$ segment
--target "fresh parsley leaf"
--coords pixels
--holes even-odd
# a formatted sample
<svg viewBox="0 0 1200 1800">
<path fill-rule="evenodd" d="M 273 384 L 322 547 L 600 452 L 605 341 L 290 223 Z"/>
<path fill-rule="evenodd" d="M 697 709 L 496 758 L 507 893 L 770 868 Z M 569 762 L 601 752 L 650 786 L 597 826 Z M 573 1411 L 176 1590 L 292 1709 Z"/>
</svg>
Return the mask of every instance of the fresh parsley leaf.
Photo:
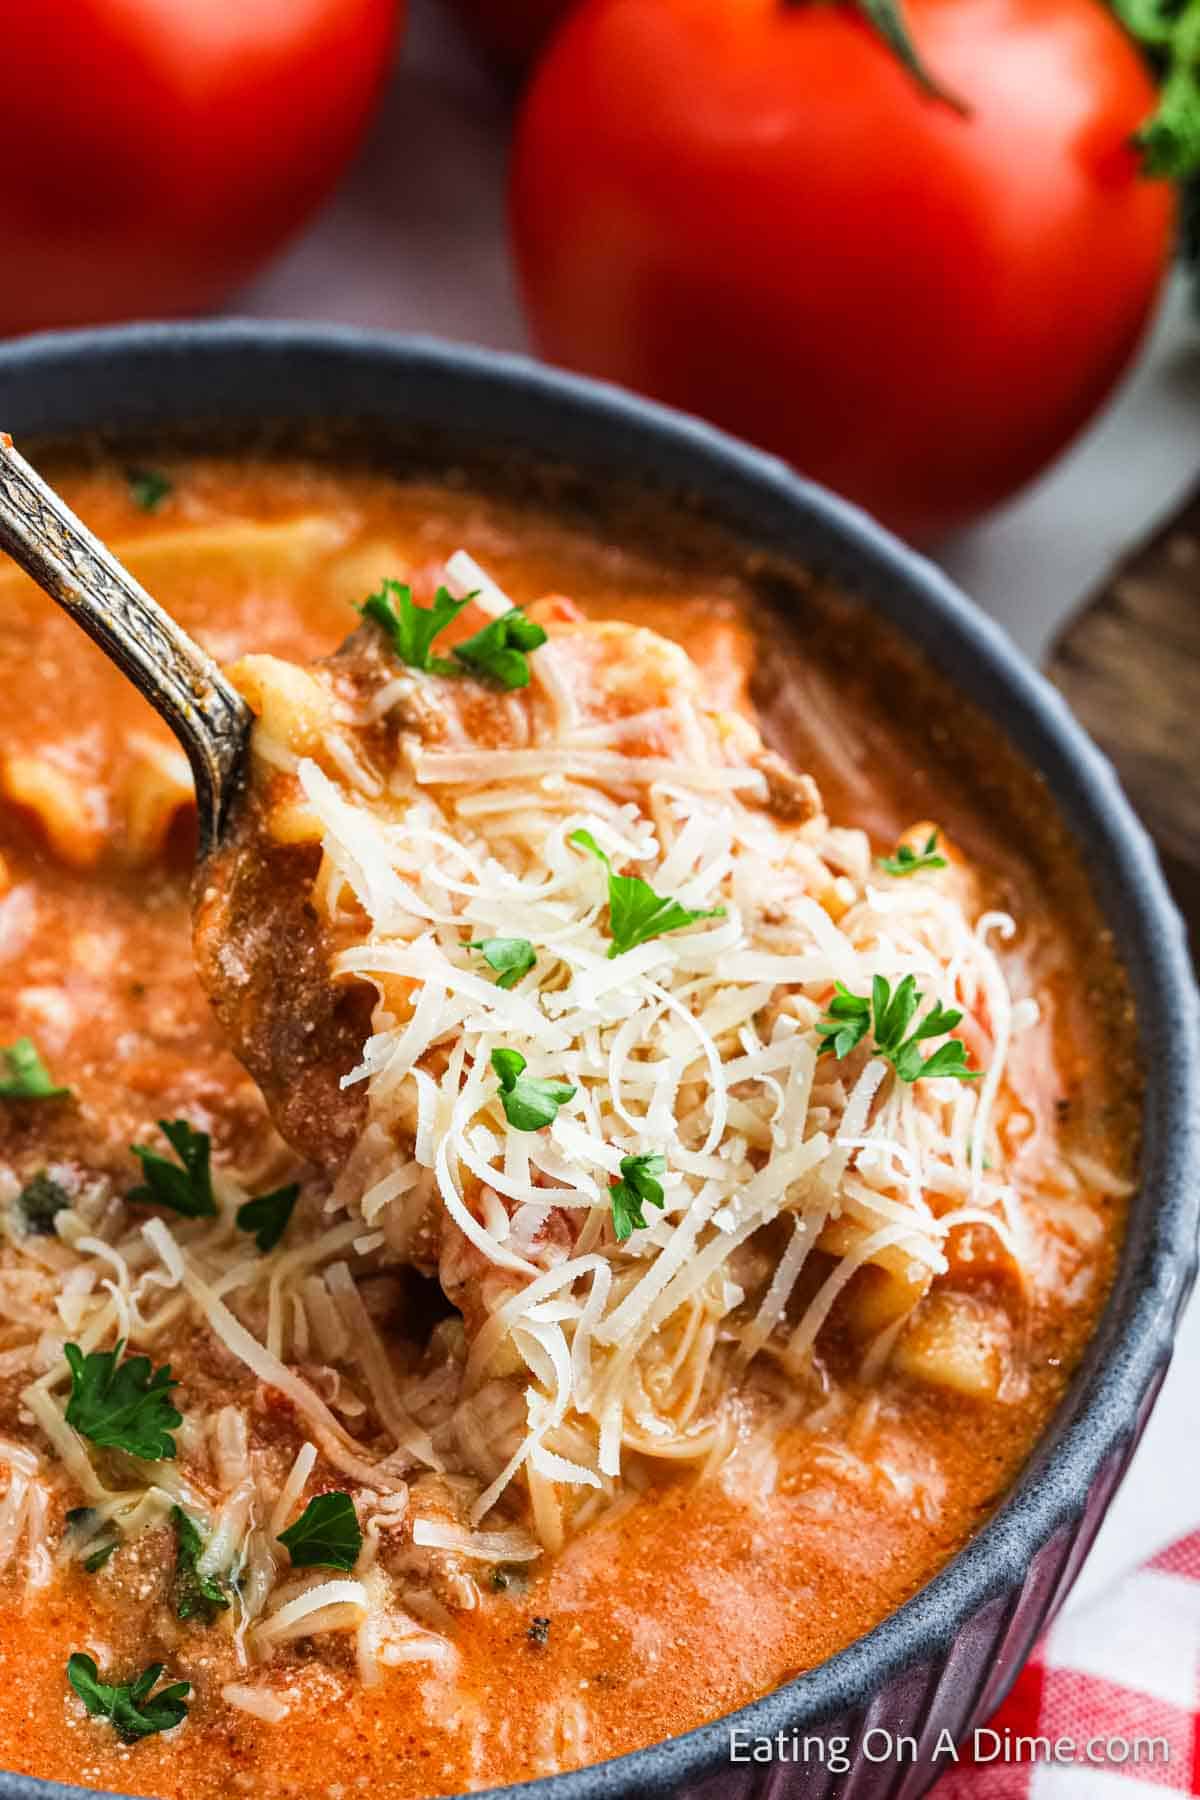
<svg viewBox="0 0 1200 1800">
<path fill-rule="evenodd" d="M 612 959 L 644 942 L 704 919 L 724 916 L 725 908 L 691 910 L 684 907 L 675 899 L 658 895 L 641 877 L 614 875 L 610 859 L 588 830 L 578 829 L 570 834 L 569 842 L 593 855 L 604 864 L 608 874 L 609 927 L 611 942 L 608 957 Z"/>
<path fill-rule="evenodd" d="M 236 1214 L 236 1223 L 241 1230 L 254 1233 L 258 1250 L 268 1252 L 278 1244 L 287 1228 L 300 1192 L 300 1184 L 294 1183 L 254 1198 L 240 1206 Z"/>
<path fill-rule="evenodd" d="M 115 1540 L 103 1545 L 83 1559 L 83 1569 L 90 1574 L 100 1571 L 119 1547 L 119 1540 Z"/>
<path fill-rule="evenodd" d="M 529 684 L 530 676 L 527 654 L 547 642 L 547 635 L 541 626 L 529 619 L 518 606 L 490 622 L 477 633 L 454 647 L 453 655 L 473 673 L 490 677 L 507 689 L 523 688 Z"/>
<path fill-rule="evenodd" d="M 173 1728 L 185 1719 L 188 1709 L 184 1702 L 192 1688 L 188 1681 L 176 1682 L 151 1695 L 151 1691 L 162 1675 L 164 1665 L 151 1664 L 131 1683 L 110 1684 L 101 1681 L 95 1661 L 83 1652 L 70 1655 L 67 1666 L 68 1680 L 90 1715 L 110 1719 L 122 1743 L 131 1744 L 145 1737 Z"/>
<path fill-rule="evenodd" d="M 346 1492 L 335 1491 L 323 1494 L 311 1500 L 298 1520 L 277 1538 L 288 1549 L 293 1567 L 325 1566 L 345 1571 L 352 1570 L 360 1553 L 363 1539 L 352 1499 Z"/>
<path fill-rule="evenodd" d="M 906 843 L 898 844 L 895 853 L 891 856 L 879 859 L 880 865 L 886 873 L 895 877 L 904 877 L 922 870 L 938 870 L 948 867 L 947 858 L 937 850 L 939 832 L 935 829 L 931 832 L 924 845 L 919 851 Z"/>
<path fill-rule="evenodd" d="M 510 989 L 535 966 L 537 958 L 532 942 L 523 938 L 491 938 L 470 943 L 469 948 L 479 952 L 498 975 L 497 987 Z"/>
<path fill-rule="evenodd" d="M 218 1211 L 212 1188 L 210 1159 L 211 1147 L 209 1134 L 194 1130 L 185 1118 L 171 1121 L 159 1120 L 159 1127 L 179 1159 L 178 1164 L 145 1146 L 133 1144 L 132 1152 L 142 1163 L 145 1182 L 129 1192 L 126 1199 L 136 1204 L 165 1206 L 188 1218 L 215 1217 Z"/>
<path fill-rule="evenodd" d="M 828 1006 L 826 1015 L 816 1026 L 818 1033 L 824 1040 L 818 1054 L 832 1053 L 839 1059 L 849 1055 L 870 1028 L 870 1002 L 865 998 L 854 995 L 838 980 L 835 984 L 835 996 Z"/>
<path fill-rule="evenodd" d="M 83 1354 L 78 1345 L 68 1342 L 63 1351 L 71 1373 L 71 1393 L 65 1412 L 66 1422 L 97 1446 L 117 1448 L 148 1462 L 175 1458 L 176 1446 L 169 1433 L 184 1422 L 170 1399 L 170 1390 L 178 1386 L 167 1365 L 154 1370 L 147 1356 L 133 1356 L 121 1363 L 122 1341 L 112 1351 Z"/>
<path fill-rule="evenodd" d="M 662 1154 L 652 1152 L 623 1157 L 620 1162 L 620 1181 L 610 1184 L 613 1222 L 617 1239 L 623 1241 L 631 1235 L 634 1229 L 643 1229 L 648 1225 L 642 1208 L 646 1203 L 661 1208 L 665 1203 L 663 1187 L 657 1178 L 666 1171 L 666 1158 Z"/>
<path fill-rule="evenodd" d="M 942 1076 L 965 1080 L 978 1079 L 983 1072 L 969 1067 L 963 1042 L 954 1038 L 923 1060 L 919 1046 L 924 1040 L 951 1032 L 963 1017 L 960 1010 L 937 1004 L 909 1031 L 923 998 L 912 975 L 905 976 L 894 990 L 883 976 L 874 977 L 870 999 L 852 994 L 838 981 L 835 996 L 816 1029 L 823 1040 L 818 1054 L 831 1053 L 840 1059 L 850 1053 L 872 1029 L 875 1051 L 890 1063 L 898 1077 L 907 1084 L 924 1077 Z"/>
<path fill-rule="evenodd" d="M 147 513 L 155 513 L 164 499 L 173 492 L 173 483 L 162 471 L 146 468 L 130 468 L 126 474 L 131 496 L 137 506 Z"/>
<path fill-rule="evenodd" d="M 529 1132 L 541 1130 L 554 1122 L 559 1108 L 573 1097 L 576 1091 L 575 1086 L 552 1080 L 525 1076 L 526 1060 L 518 1051 L 498 1047 L 491 1053 L 491 1064 L 500 1081 L 500 1097 L 507 1121 L 514 1129 Z"/>
<path fill-rule="evenodd" d="M 23 1036 L 9 1046 L 0 1047 L 0 1065 L 6 1072 L 0 1079 L 0 1098 L 17 1099 L 49 1099 L 65 1097 L 71 1093 L 70 1088 L 55 1083 L 46 1068 L 32 1040 Z"/>
<path fill-rule="evenodd" d="M 35 1174 L 17 1196 L 17 1204 L 28 1232 L 34 1235 L 50 1235 L 54 1229 L 54 1220 L 59 1212 L 70 1207 L 71 1199 L 66 1190 L 43 1169 Z"/>
<path fill-rule="evenodd" d="M 203 1538 L 194 1520 L 177 1504 L 170 1513 L 177 1540 L 175 1576 L 176 1615 L 181 1620 L 198 1618 L 205 1623 L 212 1623 L 216 1613 L 229 1607 L 230 1599 L 220 1578 L 214 1575 L 200 1573 L 197 1565 L 205 1547 Z"/>
<path fill-rule="evenodd" d="M 384 630 L 397 657 L 408 666 L 427 672 L 450 674 L 459 673 L 454 663 L 431 654 L 433 641 L 457 616 L 474 595 L 456 601 L 445 587 L 437 588 L 431 607 L 423 607 L 413 600 L 411 587 L 393 580 L 384 580 L 379 592 L 371 595 L 357 610 Z"/>
</svg>

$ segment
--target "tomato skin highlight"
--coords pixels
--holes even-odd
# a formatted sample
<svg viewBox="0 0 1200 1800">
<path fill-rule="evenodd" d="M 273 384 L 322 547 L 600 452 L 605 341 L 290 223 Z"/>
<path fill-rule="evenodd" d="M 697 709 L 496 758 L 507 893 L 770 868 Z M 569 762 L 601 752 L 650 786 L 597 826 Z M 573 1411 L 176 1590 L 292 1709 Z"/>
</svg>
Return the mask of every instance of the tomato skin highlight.
<svg viewBox="0 0 1200 1800">
<path fill-rule="evenodd" d="M 0 0 L 0 103 L 15 173 L 0 189 L 0 332 L 188 313 L 213 306 L 278 248 L 324 199 L 358 145 L 383 85 L 404 19 L 404 0 L 58 0 Z"/>
<path fill-rule="evenodd" d="M 968 118 L 923 94 L 852 6 L 775 0 L 584 0 L 555 38 L 529 86 L 519 123 L 510 192 L 513 243 L 529 325 L 541 354 L 693 411 L 781 455 L 911 537 L 927 540 L 993 506 L 1034 476 L 1088 420 L 1129 361 L 1151 313 L 1169 256 L 1175 215 L 1172 189 L 1141 177 L 1129 139 L 1154 106 L 1154 88 L 1138 54 L 1097 0 L 908 0 L 910 32 L 929 70 L 971 108 Z"/>
</svg>

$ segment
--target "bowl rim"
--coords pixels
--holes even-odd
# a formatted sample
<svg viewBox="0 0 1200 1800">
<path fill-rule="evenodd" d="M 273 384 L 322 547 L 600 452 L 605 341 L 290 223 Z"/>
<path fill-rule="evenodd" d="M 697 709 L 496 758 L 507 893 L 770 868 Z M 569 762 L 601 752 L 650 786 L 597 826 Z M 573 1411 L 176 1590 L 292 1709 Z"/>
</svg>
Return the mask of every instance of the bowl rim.
<svg viewBox="0 0 1200 1800">
<path fill-rule="evenodd" d="M 1110 766 L 1050 686 L 1002 631 L 935 566 L 858 509 L 765 454 L 701 421 L 602 382 L 552 369 L 525 357 L 415 336 L 336 326 L 235 319 L 42 333 L 0 345 L 0 429 L 14 382 L 28 399 L 38 379 L 118 366 L 168 373 L 192 360 L 282 359 L 301 385 L 304 365 L 383 365 L 481 393 L 508 408 L 517 437 L 523 408 L 535 401 L 554 418 L 583 420 L 627 460 L 642 451 L 688 466 L 720 516 L 730 484 L 816 532 L 856 570 L 869 605 L 872 585 L 895 587 L 913 616 L 898 627 L 939 662 L 936 646 L 949 645 L 989 689 L 973 694 L 1024 758 L 1047 777 L 1053 802 L 1076 838 L 1084 835 L 1100 908 L 1120 939 L 1118 952 L 1138 988 L 1138 1026 L 1145 1079 L 1141 1181 L 1157 1198 L 1147 1239 L 1123 1245 L 1118 1280 L 1093 1339 L 1093 1349 L 1010 1492 L 977 1534 L 913 1596 L 872 1630 L 821 1665 L 737 1710 L 668 1740 L 577 1770 L 483 1792 L 495 1800 L 625 1800 L 672 1793 L 726 1769 L 731 1728 L 755 1738 L 802 1730 L 864 1705 L 905 1669 L 945 1651 L 980 1607 L 1019 1586 L 1033 1558 L 1059 1528 L 1082 1513 L 1090 1485 L 1129 1440 L 1169 1356 L 1169 1343 L 1194 1277 L 1200 1202 L 1200 1024 L 1193 971 L 1183 928 L 1146 832 L 1133 813 Z M 96 1792 L 0 1770 L 0 1800 L 57 1800 Z M 76 431 L 103 428 L 83 392 Z M 313 405 L 311 417 L 329 419 L 329 405 Z"/>
</svg>

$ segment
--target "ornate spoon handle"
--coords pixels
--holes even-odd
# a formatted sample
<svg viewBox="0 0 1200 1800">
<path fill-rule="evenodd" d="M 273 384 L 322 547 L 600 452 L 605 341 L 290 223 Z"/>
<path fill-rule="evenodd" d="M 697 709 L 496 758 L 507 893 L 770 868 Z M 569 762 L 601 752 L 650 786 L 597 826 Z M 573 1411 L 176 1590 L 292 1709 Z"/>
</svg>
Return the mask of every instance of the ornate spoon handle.
<svg viewBox="0 0 1200 1800">
<path fill-rule="evenodd" d="M 179 740 L 190 762 L 197 793 L 201 856 L 213 848 L 219 837 L 229 800 L 239 780 L 252 714 L 209 656 L 192 641 L 15 450 L 11 437 L 0 431 L 0 545 L 92 638 L 158 711 Z"/>
</svg>

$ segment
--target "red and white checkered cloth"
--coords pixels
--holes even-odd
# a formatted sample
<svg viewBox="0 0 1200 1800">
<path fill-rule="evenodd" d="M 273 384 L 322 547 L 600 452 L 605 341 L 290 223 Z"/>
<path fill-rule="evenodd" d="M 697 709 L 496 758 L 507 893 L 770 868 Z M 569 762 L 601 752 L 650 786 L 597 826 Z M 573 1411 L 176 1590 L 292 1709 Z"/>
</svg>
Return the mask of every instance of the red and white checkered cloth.
<svg viewBox="0 0 1200 1800">
<path fill-rule="evenodd" d="M 949 1769 L 932 1789 L 932 1800 L 1162 1800 L 1169 1794 L 1200 1795 L 1200 1534 L 1199 1530 L 1173 1544 L 1123 1578 L 1098 1599 L 1058 1619 L 1037 1646 L 1009 1696 L 984 1731 L 980 1760 L 972 1760 L 970 1743 L 962 1747 L 960 1763 Z M 1005 1761 L 1005 1732 L 1015 1738 L 1072 1739 L 1076 1760 L 1046 1760 L 1044 1749 Z M 986 1732 L 998 1733 L 999 1745 Z"/>
</svg>

